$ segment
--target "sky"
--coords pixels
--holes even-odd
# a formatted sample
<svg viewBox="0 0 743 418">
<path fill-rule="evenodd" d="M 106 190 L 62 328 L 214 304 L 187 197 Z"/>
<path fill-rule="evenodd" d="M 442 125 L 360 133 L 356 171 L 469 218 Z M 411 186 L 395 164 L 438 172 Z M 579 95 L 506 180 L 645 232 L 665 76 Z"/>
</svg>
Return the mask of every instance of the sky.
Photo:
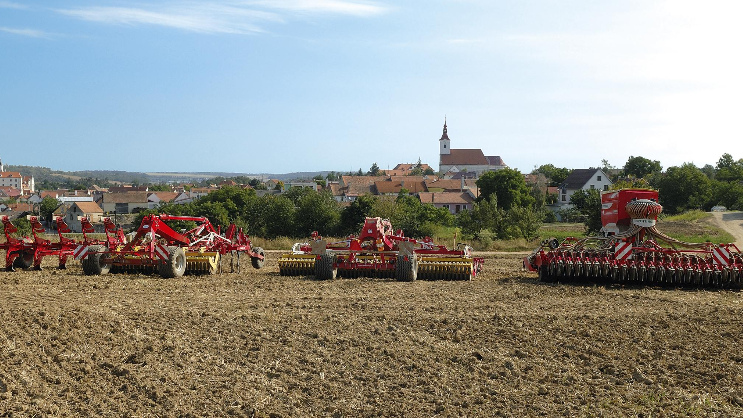
<svg viewBox="0 0 743 418">
<path fill-rule="evenodd" d="M 0 0 L 0 158 L 4 164 L 42 166 L 63 170 L 189 171 L 193 172 L 284 173 L 300 171 L 367 171 L 374 162 L 383 169 L 420 160 L 438 169 L 439 144 L 445 117 L 452 148 L 481 148 L 486 155 L 500 155 L 508 166 L 527 172 L 542 164 L 573 168 L 599 167 L 603 160 L 621 168 L 632 155 L 660 161 L 664 168 L 689 162 L 714 165 L 724 152 L 743 159 L 743 56 L 741 52 L 743 1 L 407 0 L 202 0 L 130 1 L 96 0 L 38 1 Z"/>
</svg>

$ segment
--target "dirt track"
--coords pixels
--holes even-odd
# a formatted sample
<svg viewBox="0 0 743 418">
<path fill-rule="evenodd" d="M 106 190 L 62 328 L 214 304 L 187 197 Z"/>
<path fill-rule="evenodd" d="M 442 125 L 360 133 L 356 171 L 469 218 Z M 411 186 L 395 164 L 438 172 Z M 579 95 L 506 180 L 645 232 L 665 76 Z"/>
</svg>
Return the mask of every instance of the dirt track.
<svg viewBox="0 0 743 418">
<path fill-rule="evenodd" d="M 116 416 L 590 416 L 743 416 L 743 355 L 740 342 L 743 302 L 740 292 L 537 284 L 534 275 L 521 272 L 518 255 L 487 255 L 485 272 L 473 282 L 401 282 L 345 278 L 328 282 L 278 276 L 274 252 L 263 271 L 166 280 L 150 276 L 84 277 L 76 266 L 67 271 L 0 273 L 0 416 L 91 415 Z"/>
<path fill-rule="evenodd" d="M 743 249 L 743 212 L 712 212 L 713 219 L 717 225 L 735 237 L 735 245 Z"/>
</svg>

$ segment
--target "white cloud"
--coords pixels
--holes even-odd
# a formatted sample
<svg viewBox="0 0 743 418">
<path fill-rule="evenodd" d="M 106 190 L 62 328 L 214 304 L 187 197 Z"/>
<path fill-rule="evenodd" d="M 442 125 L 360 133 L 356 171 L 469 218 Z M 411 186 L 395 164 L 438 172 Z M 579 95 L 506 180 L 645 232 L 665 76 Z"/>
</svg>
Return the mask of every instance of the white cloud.
<svg viewBox="0 0 743 418">
<path fill-rule="evenodd" d="M 386 12 L 387 8 L 375 2 L 336 0 L 259 0 L 246 2 L 250 4 L 260 5 L 270 9 L 306 12 L 329 13 L 361 16 L 368 16 L 380 14 Z"/>
<path fill-rule="evenodd" d="M 28 9 L 28 6 L 22 4 L 4 1 L 0 1 L 0 8 L 12 9 L 16 9 L 23 10 Z"/>
<path fill-rule="evenodd" d="M 230 1 L 199 3 L 195 2 L 181 2 L 159 7 L 115 7 L 99 6 L 57 10 L 60 13 L 84 20 L 109 24 L 134 25 L 144 24 L 161 26 L 202 33 L 226 33 L 243 34 L 265 32 L 261 25 L 267 22 L 285 22 L 291 13 L 323 13 L 359 16 L 369 16 L 381 13 L 387 9 L 374 3 L 342 0 L 265 0 L 249 1 Z"/>
<path fill-rule="evenodd" d="M 277 16 L 264 12 L 213 5 L 205 5 L 197 6 L 189 5 L 160 10 L 152 10 L 137 8 L 109 7 L 95 7 L 65 10 L 59 10 L 60 13 L 85 20 L 111 24 L 131 25 L 144 24 L 162 26 L 203 33 L 233 33 L 242 34 L 258 32 L 263 30 L 253 22 L 271 20 L 278 20 Z"/>
<path fill-rule="evenodd" d="M 22 36 L 32 37 L 39 38 L 47 38 L 51 36 L 47 33 L 42 31 L 31 29 L 19 29 L 4 27 L 0 27 L 0 32 L 4 32 Z"/>
</svg>

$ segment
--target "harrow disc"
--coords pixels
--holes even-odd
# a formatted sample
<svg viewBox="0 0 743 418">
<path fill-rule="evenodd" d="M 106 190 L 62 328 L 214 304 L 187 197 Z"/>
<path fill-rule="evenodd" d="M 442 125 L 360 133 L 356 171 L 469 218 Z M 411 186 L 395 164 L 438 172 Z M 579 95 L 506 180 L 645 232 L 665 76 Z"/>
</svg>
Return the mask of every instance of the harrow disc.
<svg viewBox="0 0 743 418">
<path fill-rule="evenodd" d="M 473 273 L 473 261 L 469 259 L 443 258 L 423 258 L 418 263 L 418 278 L 425 280 L 471 280 Z"/>
<path fill-rule="evenodd" d="M 190 251 L 186 253 L 186 268 L 185 272 L 189 274 L 207 274 L 212 275 L 217 273 L 219 265 L 220 255 L 218 252 L 206 252 Z"/>
<path fill-rule="evenodd" d="M 315 255 L 311 254 L 286 254 L 278 259 L 279 271 L 280 275 L 285 276 L 304 276 L 313 275 L 315 272 Z"/>
</svg>

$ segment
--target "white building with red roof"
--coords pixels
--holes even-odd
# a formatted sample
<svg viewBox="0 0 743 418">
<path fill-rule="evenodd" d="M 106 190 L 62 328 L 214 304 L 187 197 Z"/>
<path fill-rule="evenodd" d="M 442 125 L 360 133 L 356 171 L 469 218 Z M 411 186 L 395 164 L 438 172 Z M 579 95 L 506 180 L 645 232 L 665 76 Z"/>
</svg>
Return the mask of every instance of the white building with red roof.
<svg viewBox="0 0 743 418">
<path fill-rule="evenodd" d="M 34 177 L 30 176 L 24 176 L 19 172 L 9 171 L 5 171 L 2 161 L 0 161 L 0 187 L 9 187 L 18 190 L 22 196 L 33 193 L 35 189 Z"/>
<path fill-rule="evenodd" d="M 448 135 L 446 120 L 443 129 L 443 134 L 439 140 L 440 148 L 440 153 L 439 172 L 445 173 L 444 177 L 449 178 L 453 175 L 460 172 L 465 172 L 474 173 L 478 177 L 485 172 L 499 170 L 507 167 L 500 156 L 486 156 L 481 149 L 451 149 L 451 141 Z"/>
</svg>

